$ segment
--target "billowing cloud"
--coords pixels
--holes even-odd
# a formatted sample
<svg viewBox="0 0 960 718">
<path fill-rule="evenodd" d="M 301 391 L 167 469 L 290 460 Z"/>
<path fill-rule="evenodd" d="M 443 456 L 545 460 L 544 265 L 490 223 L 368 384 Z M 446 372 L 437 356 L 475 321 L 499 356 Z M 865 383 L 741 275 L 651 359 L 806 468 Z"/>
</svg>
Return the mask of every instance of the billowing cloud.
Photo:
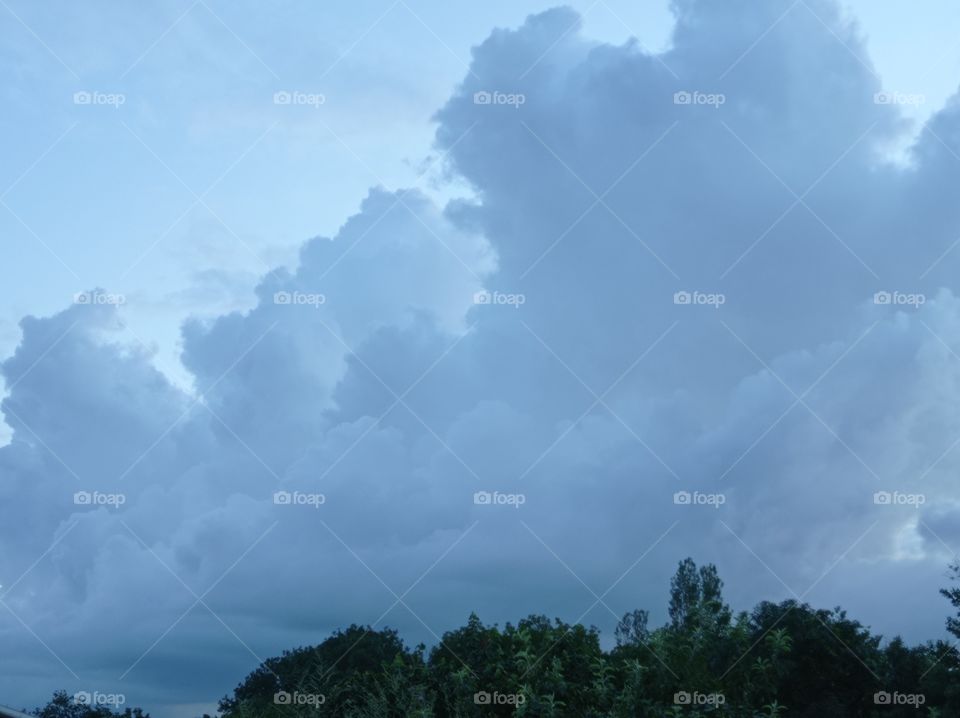
<svg viewBox="0 0 960 718">
<path fill-rule="evenodd" d="M 9 393 L 2 406 L 14 440 L 0 450 L 5 642 L 17 648 L 0 684 L 13 697 L 42 694 L 51 684 L 122 691 L 139 704 L 196 703 L 223 693 L 258 660 L 352 622 L 386 622 L 428 642 L 475 610 L 491 622 L 537 610 L 610 627 L 616 615 L 641 605 L 662 613 L 666 579 L 679 557 L 717 561 L 738 605 L 794 595 L 829 606 L 839 602 L 879 630 L 928 637 L 942 630 L 939 584 L 955 549 L 960 389 L 960 311 L 956 209 L 950 191 L 960 171 L 957 105 L 936 114 L 904 166 L 883 155 L 907 128 L 868 62 L 856 27 L 845 24 L 833 2 L 677 0 L 675 41 L 662 55 L 587 42 L 572 11 L 560 9 L 532 17 L 518 30 L 497 30 L 474 51 L 470 73 L 438 115 L 437 149 L 475 195 L 440 208 L 419 192 L 375 190 L 335 236 L 307 241 L 296 266 L 264 275 L 254 308 L 185 325 L 183 362 L 195 381 L 192 395 L 170 384 L 123 325 L 124 308 L 92 301 L 46 319 L 26 318 L 18 351 L 2 365 Z"/>
</svg>

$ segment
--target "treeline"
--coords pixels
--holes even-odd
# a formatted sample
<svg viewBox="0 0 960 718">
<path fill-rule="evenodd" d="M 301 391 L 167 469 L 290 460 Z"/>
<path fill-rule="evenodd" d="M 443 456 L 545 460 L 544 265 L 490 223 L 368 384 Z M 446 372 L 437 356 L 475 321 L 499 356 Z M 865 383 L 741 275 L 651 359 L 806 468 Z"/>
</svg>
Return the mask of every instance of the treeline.
<svg viewBox="0 0 960 718">
<path fill-rule="evenodd" d="M 719 718 L 835 718 L 921 716 L 946 718 L 960 716 L 960 655 L 952 643 L 940 640 L 909 647 L 899 637 L 886 642 L 839 609 L 819 610 L 798 602 L 760 603 L 751 612 L 733 613 L 722 597 L 722 582 L 712 564 L 700 568 L 690 558 L 681 562 L 670 586 L 669 620 L 665 626 L 649 628 L 647 612 L 639 610 L 626 614 L 615 630 L 616 647 L 603 651 L 597 629 L 536 615 L 500 628 L 471 615 L 465 626 L 444 634 L 442 642 L 428 652 L 423 644 L 409 649 L 395 631 L 353 625 L 315 646 L 295 649 L 267 660 L 218 705 L 223 718 L 330 716 L 350 718 L 462 718 L 482 716 L 609 718 L 712 716 Z M 37 710 L 43 718 L 109 718 L 119 713 L 60 713 Z M 947 620 L 947 629 L 960 638 L 960 614 Z M 959 609 L 960 588 L 941 591 Z"/>
</svg>

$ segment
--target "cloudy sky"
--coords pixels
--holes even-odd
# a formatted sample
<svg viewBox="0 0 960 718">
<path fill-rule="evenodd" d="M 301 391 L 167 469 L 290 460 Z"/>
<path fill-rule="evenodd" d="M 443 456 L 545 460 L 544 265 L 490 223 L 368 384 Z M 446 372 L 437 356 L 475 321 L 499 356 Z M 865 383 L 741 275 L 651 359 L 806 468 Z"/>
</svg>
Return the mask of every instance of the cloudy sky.
<svg viewBox="0 0 960 718">
<path fill-rule="evenodd" d="M 208 709 L 261 660 L 355 622 L 391 626 L 428 645 L 475 611 L 491 623 L 539 612 L 596 625 L 609 635 L 618 615 L 641 606 L 664 618 L 668 578 L 682 557 L 717 562 L 735 608 L 789 598 L 845 608 L 876 631 L 917 640 L 942 636 L 947 603 L 936 593 L 960 544 L 960 214 L 955 189 L 960 178 L 960 18 L 946 0 L 901 3 L 819 0 L 582 0 L 557 8 L 547 0 L 460 2 L 368 0 L 335 7 L 294 0 L 263 4 L 189 0 L 143 4 L 1 1 L 0 234 L 0 369 L 4 384 L 0 435 L 0 703 L 34 706 L 58 688 L 118 693 L 161 718 L 186 718 Z"/>
</svg>

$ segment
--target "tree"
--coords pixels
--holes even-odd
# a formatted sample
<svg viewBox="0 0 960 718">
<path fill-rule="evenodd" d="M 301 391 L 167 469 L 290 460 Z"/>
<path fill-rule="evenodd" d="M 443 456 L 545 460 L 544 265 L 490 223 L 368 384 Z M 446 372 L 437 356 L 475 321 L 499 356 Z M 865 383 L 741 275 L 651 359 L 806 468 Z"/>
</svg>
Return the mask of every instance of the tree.
<svg viewBox="0 0 960 718">
<path fill-rule="evenodd" d="M 266 660 L 236 688 L 232 697 L 223 697 L 219 705 L 223 718 L 244 718 L 248 715 L 274 715 L 281 709 L 285 716 L 303 715 L 344 716 L 366 709 L 373 696 L 386 689 L 386 683 L 400 676 L 411 681 L 423 671 L 423 646 L 409 652 L 395 630 L 387 629 L 376 631 L 369 627 L 351 625 L 347 630 L 337 632 L 317 646 L 300 648 L 285 652 L 279 657 Z M 404 713 L 382 713 L 385 718 Z"/>
<path fill-rule="evenodd" d="M 884 670 L 884 657 L 879 647 L 881 638 L 873 635 L 859 623 L 848 619 L 845 612 L 838 608 L 831 611 L 813 609 L 809 605 L 790 600 L 778 604 L 763 602 L 756 607 L 750 617 L 751 643 L 757 643 L 762 652 L 764 640 L 778 630 L 790 639 L 789 653 L 781 657 L 774 688 L 778 702 L 789 707 L 789 715 L 807 718 L 843 718 L 868 714 L 874 706 L 873 695 L 884 688 L 881 680 Z M 764 647 L 769 651 L 774 645 Z"/>
<path fill-rule="evenodd" d="M 675 574 L 671 581 L 669 612 L 672 628 L 682 634 L 688 634 L 695 630 L 702 629 L 715 632 L 725 629 L 729 624 L 732 615 L 728 606 L 723 602 L 722 595 L 723 583 L 714 564 L 708 564 L 699 569 L 691 558 L 681 561 Z"/>
<path fill-rule="evenodd" d="M 140 708 L 126 708 L 122 713 L 116 712 L 105 706 L 93 706 L 77 701 L 74 696 L 70 696 L 64 691 L 58 691 L 53 694 L 52 699 L 43 707 L 35 709 L 33 713 L 41 718 L 150 718 L 149 714 L 144 714 Z"/>
<path fill-rule="evenodd" d="M 625 614 L 618 624 L 615 630 L 615 638 L 617 646 L 638 646 L 646 644 L 650 638 L 650 633 L 648 628 L 649 614 L 646 610 L 635 610 Z"/>
<path fill-rule="evenodd" d="M 671 581 L 669 606 L 668 610 L 671 622 L 671 627 L 676 631 L 683 633 L 689 632 L 696 617 L 696 609 L 701 597 L 701 586 L 696 566 L 692 559 L 688 558 L 681 561 L 675 574 Z"/>
<path fill-rule="evenodd" d="M 723 584 L 714 565 L 700 567 L 686 558 L 670 582 L 669 621 L 651 629 L 647 610 L 628 611 L 614 628 L 615 648 L 603 651 L 598 629 L 535 614 L 501 627 L 485 624 L 473 613 L 463 626 L 446 633 L 425 659 L 425 646 L 408 649 L 396 631 L 353 625 L 314 646 L 297 648 L 263 662 L 220 705 L 223 718 L 287 718 L 335 716 L 349 718 L 476 718 L 492 716 L 519 718 L 762 718 L 899 718 L 960 716 L 960 655 L 955 647 L 942 640 L 909 647 L 899 636 L 886 643 L 839 608 L 824 611 L 796 601 L 760 602 L 752 611 L 733 614 L 723 598 Z M 35 714 L 43 718 L 145 718 L 139 708 L 115 714 L 106 708 L 79 705 L 63 691 Z M 321 701 L 278 702 L 277 695 L 298 694 Z M 960 609 L 960 589 L 942 590 L 954 606 Z M 960 638 L 960 614 L 948 618 L 948 629 Z M 953 565 L 954 577 L 960 581 L 960 566 Z"/>
<path fill-rule="evenodd" d="M 958 611 L 958 616 L 949 616 L 946 623 L 948 631 L 958 638 L 960 638 L 960 587 L 940 589 L 940 593 L 947 598 L 950 602 Z M 956 561 L 950 565 L 951 581 L 960 581 L 960 561 Z"/>
</svg>

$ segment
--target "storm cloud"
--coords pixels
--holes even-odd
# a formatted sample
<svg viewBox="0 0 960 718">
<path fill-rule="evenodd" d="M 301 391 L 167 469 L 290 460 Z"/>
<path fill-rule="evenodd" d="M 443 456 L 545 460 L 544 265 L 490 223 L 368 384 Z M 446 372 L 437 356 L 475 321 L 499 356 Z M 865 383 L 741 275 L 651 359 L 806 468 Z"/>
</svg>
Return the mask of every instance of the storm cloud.
<svg viewBox="0 0 960 718">
<path fill-rule="evenodd" d="M 146 707 L 214 701 L 262 659 L 353 622 L 388 624 L 427 644 L 474 612 L 500 623 L 535 611 L 596 624 L 609 636 L 617 616 L 639 606 L 663 616 L 667 578 L 683 556 L 717 563 L 737 609 L 763 598 L 801 597 L 817 605 L 844 607 L 882 633 L 939 637 L 947 607 L 937 593 L 957 546 L 960 377 L 959 208 L 953 195 L 960 172 L 960 117 L 954 101 L 933 117 L 903 162 L 888 152 L 910 131 L 898 103 L 875 75 L 860 34 L 831 0 L 675 0 L 676 27 L 669 50 L 653 56 L 634 43 L 612 46 L 585 39 L 574 11 L 561 8 L 530 17 L 519 29 L 497 29 L 475 49 L 461 85 L 437 113 L 436 161 L 471 193 L 440 207 L 418 188 L 375 188 L 335 236 L 307 240 L 296 264 L 263 274 L 254 308 L 184 324 L 182 363 L 195 381 L 192 393 L 169 382 L 101 288 L 51 318 L 25 317 L 19 347 L 1 366 L 9 393 L 1 406 L 13 440 L 0 449 L 0 595 L 8 618 L 0 626 L 8 657 L 0 672 L 3 694 L 26 702 L 56 686 L 119 692 Z"/>
</svg>

